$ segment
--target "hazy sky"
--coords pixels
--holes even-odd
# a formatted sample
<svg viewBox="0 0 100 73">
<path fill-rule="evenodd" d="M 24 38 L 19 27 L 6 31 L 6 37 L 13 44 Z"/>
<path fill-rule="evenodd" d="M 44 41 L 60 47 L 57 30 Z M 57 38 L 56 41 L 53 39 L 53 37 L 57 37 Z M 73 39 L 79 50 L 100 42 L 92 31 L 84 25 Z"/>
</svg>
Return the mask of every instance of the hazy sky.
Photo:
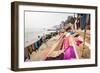
<svg viewBox="0 0 100 73">
<path fill-rule="evenodd" d="M 41 12 L 25 12 L 25 31 L 29 30 L 30 28 L 30 30 L 33 29 L 38 29 L 43 28 L 41 29 L 46 28 L 50 28 L 55 25 L 58 25 L 62 22 L 60 21 L 65 21 L 66 20 L 68 16 L 74 16 L 74 14 L 66 13 L 55 13 Z"/>
</svg>

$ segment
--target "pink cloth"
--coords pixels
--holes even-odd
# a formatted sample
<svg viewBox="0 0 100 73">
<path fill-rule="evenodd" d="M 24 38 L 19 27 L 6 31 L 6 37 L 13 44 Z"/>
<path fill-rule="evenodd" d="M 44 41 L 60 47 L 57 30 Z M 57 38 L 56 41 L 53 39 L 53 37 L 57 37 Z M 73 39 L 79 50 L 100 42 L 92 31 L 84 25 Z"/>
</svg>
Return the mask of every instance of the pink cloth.
<svg viewBox="0 0 100 73">
<path fill-rule="evenodd" d="M 28 57 L 29 59 L 29 56 L 28 49 L 26 48 L 24 48 L 24 62 Z"/>
<path fill-rule="evenodd" d="M 34 42 L 32 45 L 32 50 L 34 51 L 35 50 L 34 46 Z"/>
<path fill-rule="evenodd" d="M 76 57 L 73 46 L 70 46 L 64 50 L 64 60 L 68 60 L 71 59 L 76 58 Z"/>
<path fill-rule="evenodd" d="M 69 47 L 70 46 L 69 37 L 64 37 L 64 49 Z"/>
</svg>

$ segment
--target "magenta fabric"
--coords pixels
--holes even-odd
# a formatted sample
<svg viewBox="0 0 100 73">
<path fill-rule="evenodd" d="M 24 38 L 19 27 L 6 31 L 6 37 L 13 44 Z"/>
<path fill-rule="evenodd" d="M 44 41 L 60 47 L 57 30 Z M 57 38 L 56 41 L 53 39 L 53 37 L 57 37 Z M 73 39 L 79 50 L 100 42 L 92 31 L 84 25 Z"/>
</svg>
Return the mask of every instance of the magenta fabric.
<svg viewBox="0 0 100 73">
<path fill-rule="evenodd" d="M 74 47 L 72 46 L 70 46 L 64 50 L 64 60 L 69 60 L 75 58 L 76 58 L 75 52 L 74 51 Z"/>
</svg>

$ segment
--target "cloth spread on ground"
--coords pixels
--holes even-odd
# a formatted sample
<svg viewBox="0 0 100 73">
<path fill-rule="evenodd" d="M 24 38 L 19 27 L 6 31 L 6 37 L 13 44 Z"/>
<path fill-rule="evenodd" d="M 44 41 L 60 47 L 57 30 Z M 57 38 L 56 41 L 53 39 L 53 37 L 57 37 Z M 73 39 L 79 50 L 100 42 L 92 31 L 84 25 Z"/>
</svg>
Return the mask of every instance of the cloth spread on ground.
<svg viewBox="0 0 100 73">
<path fill-rule="evenodd" d="M 71 59 L 76 58 L 76 57 L 73 46 L 70 46 L 64 50 L 64 60 L 68 60 Z"/>
<path fill-rule="evenodd" d="M 44 60 L 63 60 L 64 56 L 64 53 L 61 53 L 59 56 L 55 57 L 48 57 Z"/>
</svg>

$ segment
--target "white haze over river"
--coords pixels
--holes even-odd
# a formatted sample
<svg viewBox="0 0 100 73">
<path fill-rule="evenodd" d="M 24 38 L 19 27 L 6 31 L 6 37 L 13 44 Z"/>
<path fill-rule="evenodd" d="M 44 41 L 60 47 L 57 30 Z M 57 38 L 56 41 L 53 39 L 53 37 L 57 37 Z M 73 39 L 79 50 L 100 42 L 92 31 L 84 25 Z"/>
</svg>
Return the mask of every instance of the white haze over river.
<svg viewBox="0 0 100 73">
<path fill-rule="evenodd" d="M 62 23 L 60 22 L 67 20 L 67 17 L 70 16 L 74 16 L 74 14 L 70 13 L 60 13 L 46 12 L 32 12 L 34 11 L 28 12 L 29 11 L 25 12 L 25 28 L 24 35 L 25 33 L 25 38 L 23 39 L 25 39 L 24 43 L 25 41 L 25 46 L 27 46 L 27 45 L 32 43 L 38 40 L 38 36 L 41 36 L 46 33 L 47 33 L 51 32 L 46 30 L 48 29 L 53 29 L 54 26 L 59 25 Z"/>
</svg>

